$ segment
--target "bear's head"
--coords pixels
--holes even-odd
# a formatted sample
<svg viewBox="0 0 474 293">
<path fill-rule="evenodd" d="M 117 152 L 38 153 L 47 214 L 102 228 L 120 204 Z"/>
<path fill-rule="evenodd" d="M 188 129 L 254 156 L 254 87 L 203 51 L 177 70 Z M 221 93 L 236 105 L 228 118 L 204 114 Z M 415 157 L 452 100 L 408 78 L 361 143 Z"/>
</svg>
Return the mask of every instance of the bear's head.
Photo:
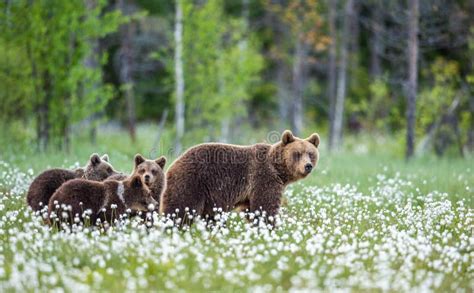
<svg viewBox="0 0 474 293">
<path fill-rule="evenodd" d="M 117 173 L 109 162 L 109 158 L 107 154 L 106 154 L 101 157 L 96 153 L 91 155 L 89 160 L 85 168 L 84 173 L 84 178 L 89 180 L 98 181 L 102 181 L 113 175 L 119 174 Z"/>
<path fill-rule="evenodd" d="M 123 181 L 123 198 L 125 206 L 133 211 L 142 211 L 153 210 L 159 204 L 152 196 L 152 194 L 148 186 L 144 183 L 139 175 L 133 175 L 128 179 Z"/>
<path fill-rule="evenodd" d="M 166 163 L 166 157 L 162 156 L 155 160 L 149 160 L 145 158 L 140 154 L 136 154 L 134 160 L 134 166 L 133 175 L 139 175 L 142 179 L 145 184 L 149 187 L 160 185 L 164 187 L 165 176 L 163 169 Z"/>
<path fill-rule="evenodd" d="M 282 133 L 280 142 L 273 144 L 274 160 L 281 177 L 287 183 L 292 182 L 304 178 L 311 173 L 311 172 L 317 165 L 319 157 L 319 153 L 318 148 L 320 140 L 318 133 L 314 133 L 304 140 L 293 135 L 291 131 L 287 130 Z"/>
</svg>

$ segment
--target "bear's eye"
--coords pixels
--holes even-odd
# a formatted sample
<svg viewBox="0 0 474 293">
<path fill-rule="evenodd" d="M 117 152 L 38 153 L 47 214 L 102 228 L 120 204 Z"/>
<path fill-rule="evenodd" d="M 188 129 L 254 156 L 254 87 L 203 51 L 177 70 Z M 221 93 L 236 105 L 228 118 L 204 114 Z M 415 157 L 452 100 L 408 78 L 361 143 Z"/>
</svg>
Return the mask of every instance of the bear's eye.
<svg viewBox="0 0 474 293">
<path fill-rule="evenodd" d="M 310 160 L 314 160 L 315 158 L 315 154 L 313 153 L 309 153 Z"/>
<path fill-rule="evenodd" d="M 144 173 L 144 169 L 140 169 L 138 172 L 139 174 L 143 174 Z"/>
<path fill-rule="evenodd" d="M 295 161 L 300 160 L 301 156 L 301 153 L 297 152 L 293 153 L 293 158 Z"/>
<path fill-rule="evenodd" d="M 157 170 L 155 169 L 153 169 L 152 172 L 153 175 L 156 175 L 157 174 Z"/>
<path fill-rule="evenodd" d="M 112 173 L 112 168 L 110 167 L 108 167 L 107 170 L 108 173 Z"/>
</svg>

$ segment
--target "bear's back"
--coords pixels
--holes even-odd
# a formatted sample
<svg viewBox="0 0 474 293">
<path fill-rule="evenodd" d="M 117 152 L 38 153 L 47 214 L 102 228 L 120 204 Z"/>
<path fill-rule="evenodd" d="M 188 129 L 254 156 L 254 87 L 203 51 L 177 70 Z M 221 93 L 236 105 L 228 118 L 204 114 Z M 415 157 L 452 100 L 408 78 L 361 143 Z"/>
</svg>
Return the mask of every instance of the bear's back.
<svg viewBox="0 0 474 293">
<path fill-rule="evenodd" d="M 260 157 L 268 152 L 269 146 L 265 144 L 260 144 L 245 146 L 217 143 L 205 143 L 193 147 L 188 150 L 171 165 L 169 170 L 180 168 L 184 168 L 184 172 L 202 173 L 207 170 L 214 171 L 229 169 L 229 173 L 233 170 L 239 173 L 243 171 L 247 174 L 248 169 L 252 167 L 256 161 L 259 161 Z"/>
<path fill-rule="evenodd" d="M 103 203 L 106 192 L 106 186 L 104 183 L 82 179 L 74 179 L 65 183 L 54 193 L 49 202 L 49 212 L 56 210 L 56 203 L 60 206 L 64 204 L 72 207 L 71 211 L 73 215 L 77 214 L 81 215 L 85 210 L 90 209 L 94 215 L 98 212 Z"/>
<path fill-rule="evenodd" d="M 172 202 L 176 194 L 180 194 L 184 190 L 189 193 L 188 200 L 195 200 L 191 198 L 205 197 L 206 206 L 216 206 L 225 208 L 233 206 L 238 198 L 245 196 L 250 189 L 255 172 L 259 165 L 265 162 L 265 158 L 260 158 L 267 156 L 270 146 L 264 144 L 260 144 L 248 146 L 242 146 L 214 143 L 206 143 L 191 148 L 187 151 L 171 165 L 167 173 L 167 187 L 165 191 L 165 201 L 171 200 Z M 211 211 L 205 211 L 207 214 Z"/>
<path fill-rule="evenodd" d="M 78 175 L 77 172 L 65 169 L 50 169 L 43 172 L 34 179 L 29 188 L 27 195 L 27 203 L 32 207 L 34 211 L 39 211 L 42 207 L 47 206 L 50 198 L 59 187 L 64 183 L 70 180 L 77 178 Z"/>
</svg>

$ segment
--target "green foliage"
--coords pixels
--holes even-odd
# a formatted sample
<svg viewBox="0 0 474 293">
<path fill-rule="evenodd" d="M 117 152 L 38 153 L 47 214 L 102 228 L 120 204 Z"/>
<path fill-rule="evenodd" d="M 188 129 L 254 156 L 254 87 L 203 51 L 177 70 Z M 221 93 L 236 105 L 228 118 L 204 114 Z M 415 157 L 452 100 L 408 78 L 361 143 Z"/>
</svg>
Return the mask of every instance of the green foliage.
<svg viewBox="0 0 474 293">
<path fill-rule="evenodd" d="M 370 92 L 371 96 L 371 101 L 369 102 L 371 106 L 367 108 L 368 110 L 368 119 L 373 122 L 375 128 L 381 130 L 386 126 L 386 119 L 384 119 L 388 116 L 388 112 L 391 108 L 386 106 L 391 104 L 391 97 L 389 87 L 385 80 L 382 78 L 378 78 L 371 83 L 369 87 Z"/>
<path fill-rule="evenodd" d="M 361 122 L 364 128 L 370 131 L 381 132 L 391 132 L 403 126 L 403 114 L 394 96 L 393 90 L 388 82 L 389 76 L 387 75 L 381 76 L 373 80 L 371 80 L 365 67 L 360 65 L 351 71 L 352 76 L 349 91 L 348 99 L 346 103 L 347 115 L 355 115 Z"/>
<path fill-rule="evenodd" d="M 427 71 L 423 73 L 429 76 L 431 83 L 419 94 L 418 134 L 423 135 L 438 122 L 439 126 L 435 134 L 434 148 L 438 154 L 443 154 L 446 149 L 451 145 L 458 145 L 458 148 L 451 148 L 451 154 L 459 153 L 460 144 L 464 145 L 467 141 L 468 134 L 472 126 L 472 110 L 469 109 L 470 105 L 469 80 L 468 74 L 465 83 L 460 76 L 460 65 L 457 61 L 447 60 L 439 56 Z M 457 106 L 453 112 L 448 115 L 448 109 L 454 105 L 457 102 Z"/>
<path fill-rule="evenodd" d="M 465 94 L 467 97 L 464 107 L 462 109 L 460 116 L 460 129 L 464 132 L 474 131 L 474 78 L 474 26 L 472 26 L 470 30 L 470 36 L 468 40 L 468 55 L 470 58 L 470 69 L 466 77 L 466 81 L 465 83 L 467 90 Z M 470 147 L 473 148 L 472 144 Z"/>
<path fill-rule="evenodd" d="M 195 5 L 190 1 L 185 1 L 183 21 L 184 32 L 183 43 L 184 50 L 183 59 L 185 76 L 185 93 L 187 126 L 196 131 L 203 126 L 212 129 L 212 133 L 204 132 L 213 137 L 220 135 L 220 123 L 226 118 L 229 122 L 238 117 L 243 116 L 246 110 L 244 102 L 249 100 L 251 86 L 258 81 L 258 74 L 263 65 L 263 61 L 257 50 L 258 44 L 253 38 L 245 35 L 247 33 L 245 25 L 242 20 L 225 17 L 223 13 L 223 2 L 216 0 L 210 0 L 202 5 Z M 203 133 L 197 134 L 202 138 Z"/>
<path fill-rule="evenodd" d="M 440 57 L 438 58 L 424 74 L 430 76 L 432 80 L 432 84 L 420 92 L 418 104 L 419 108 L 417 118 L 418 116 L 418 123 L 419 131 L 423 132 L 425 130 L 439 118 L 450 105 L 457 96 L 459 89 L 459 64 L 455 61 L 450 61 Z"/>
<path fill-rule="evenodd" d="M 31 112 L 41 111 L 41 115 L 37 113 L 37 128 L 46 132 L 38 135 L 44 136 L 46 144 L 51 140 L 61 146 L 63 137 L 67 139 L 70 125 L 102 109 L 112 96 L 112 87 L 102 84 L 102 71 L 98 68 L 84 66 L 84 60 L 92 54 L 91 41 L 117 30 L 118 26 L 126 20 L 118 11 L 103 13 L 107 1 L 98 1 L 94 8 L 86 7 L 85 1 L 72 1 L 50 0 L 28 1 L 2 2 L 0 9 L 6 21 L 2 23 L 0 42 L 0 50 L 6 54 L 0 54 L 0 66 L 6 66 L 14 72 L 6 79 L 0 78 L 0 87 L 5 89 L 5 94 L 14 93 L 14 95 L 2 98 L 2 108 L 9 109 L 12 104 L 21 109 L 7 111 L 3 119 L 17 118 L 18 110 L 27 118 Z M 99 60 L 103 59 L 96 55 Z"/>
<path fill-rule="evenodd" d="M 23 68 L 27 68 L 27 57 L 25 52 L 21 51 L 18 46 L 9 44 L 5 40 L 2 33 L 0 33 L 0 86 L 2 89 L 0 92 L 0 111 L 4 120 L 13 118 L 17 115 L 24 116 L 26 111 L 30 110 L 27 97 L 31 96 L 33 92 L 32 86 L 25 86 L 25 83 L 21 84 L 18 83 L 19 80 L 28 81 L 31 73 Z"/>
<path fill-rule="evenodd" d="M 48 141 L 60 145 L 69 137 L 71 126 L 92 115 L 93 123 L 98 124 L 97 116 L 126 122 L 126 103 L 120 93 L 120 65 L 120 35 L 115 34 L 120 24 L 134 20 L 135 29 L 131 38 L 133 87 L 137 121 L 156 121 L 169 109 L 168 122 L 172 122 L 174 97 L 173 27 L 175 18 L 175 1 L 128 1 L 126 6 L 137 13 L 126 16 L 111 8 L 116 1 L 104 0 L 65 1 L 61 0 L 11 0 L 0 2 L 0 116 L 1 130 L 29 143 L 42 135 L 40 129 L 46 129 Z M 302 43 L 305 52 L 301 90 L 304 94 L 304 123 L 306 130 L 314 126 L 321 134 L 328 130 L 329 102 L 325 94 L 328 83 L 326 46 L 332 41 L 328 38 L 328 2 L 314 0 L 258 1 L 207 0 L 184 0 L 184 66 L 186 122 L 186 144 L 224 138 L 225 126 L 230 125 L 230 140 L 236 140 L 232 127 L 238 124 L 241 129 L 284 125 L 288 115 L 279 116 L 293 98 L 292 66 L 297 42 Z M 405 114 L 405 95 L 402 85 L 406 78 L 404 41 L 397 24 L 389 22 L 387 17 L 398 17 L 396 9 L 377 20 L 373 9 L 377 4 L 371 1 L 353 11 L 359 20 L 354 22 L 351 43 L 345 114 L 345 123 L 375 133 L 390 132 L 404 142 Z M 474 93 L 474 28 L 457 30 L 463 26 L 468 10 L 464 2 L 448 2 L 433 11 L 423 10 L 420 30 L 421 44 L 428 46 L 420 48 L 420 69 L 417 102 L 417 142 L 458 95 L 462 98 L 455 114 L 463 146 L 467 144 L 474 125 L 472 97 Z M 423 38 L 437 40 L 430 33 L 424 18 L 456 19 L 456 25 L 445 26 L 446 32 L 440 39 L 457 34 L 468 44 L 441 50 L 436 44 L 426 44 Z M 372 21 L 384 23 L 383 45 L 378 53 L 384 74 L 373 81 L 368 72 L 372 61 L 374 30 Z M 340 35 L 343 24 L 338 17 L 336 24 L 336 35 Z M 344 5 L 336 5 L 337 15 L 342 15 Z M 340 56 L 341 39 L 336 37 L 337 52 Z M 93 44 L 98 42 L 103 52 L 96 53 Z M 95 67 L 85 63 L 87 58 L 95 59 Z M 394 8 L 401 4 L 395 1 L 388 6 Z M 440 132 L 449 133 L 444 126 Z"/>
</svg>

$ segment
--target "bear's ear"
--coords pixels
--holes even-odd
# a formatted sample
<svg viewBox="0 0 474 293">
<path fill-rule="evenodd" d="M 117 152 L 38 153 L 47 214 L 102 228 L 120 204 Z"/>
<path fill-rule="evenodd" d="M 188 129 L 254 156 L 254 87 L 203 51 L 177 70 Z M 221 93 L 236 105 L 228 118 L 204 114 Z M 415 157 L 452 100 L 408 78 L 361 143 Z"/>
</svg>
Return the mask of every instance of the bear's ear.
<svg viewBox="0 0 474 293">
<path fill-rule="evenodd" d="M 313 133 L 311 136 L 306 139 L 306 140 L 314 145 L 316 146 L 314 147 L 318 147 L 320 142 L 320 138 L 318 134 L 317 133 Z"/>
<path fill-rule="evenodd" d="M 142 185 L 142 181 L 140 177 L 140 176 L 136 175 L 138 176 L 134 176 L 131 180 L 131 186 L 135 188 L 139 188 L 142 187 L 143 183 Z"/>
<path fill-rule="evenodd" d="M 282 135 L 281 140 L 283 145 L 286 145 L 294 141 L 295 140 L 293 135 L 291 131 L 289 130 L 285 130 Z"/>
<path fill-rule="evenodd" d="M 104 154 L 101 158 L 103 161 L 109 162 L 109 158 L 108 154 Z"/>
<path fill-rule="evenodd" d="M 95 166 L 101 163 L 101 159 L 97 153 L 95 153 L 90 156 L 90 163 L 93 165 L 91 166 Z"/>
<path fill-rule="evenodd" d="M 160 169 L 163 169 L 166 163 L 166 158 L 163 156 L 160 157 L 154 161 L 162 168 Z"/>
<path fill-rule="evenodd" d="M 135 164 L 135 168 L 136 167 L 145 161 L 145 158 L 140 154 L 136 154 L 134 160 Z"/>
</svg>

